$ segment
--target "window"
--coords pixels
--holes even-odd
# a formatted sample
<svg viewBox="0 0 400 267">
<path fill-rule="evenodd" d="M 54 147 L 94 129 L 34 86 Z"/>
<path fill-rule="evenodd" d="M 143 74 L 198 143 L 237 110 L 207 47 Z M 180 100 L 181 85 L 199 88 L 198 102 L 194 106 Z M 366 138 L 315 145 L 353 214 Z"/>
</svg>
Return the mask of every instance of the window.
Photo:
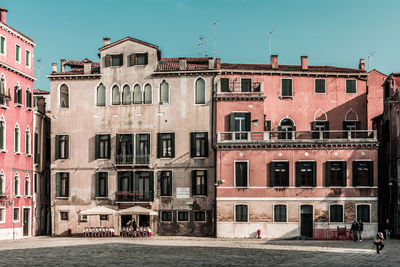
<svg viewBox="0 0 400 267">
<path fill-rule="evenodd" d="M 97 106 L 105 106 L 106 104 L 106 89 L 104 85 L 102 84 L 100 84 L 97 88 Z"/>
<path fill-rule="evenodd" d="M 0 223 L 4 223 L 5 221 L 5 208 L 0 208 Z"/>
<path fill-rule="evenodd" d="M 110 135 L 108 134 L 96 134 L 95 139 L 95 159 L 109 159 L 110 157 Z"/>
<path fill-rule="evenodd" d="M 172 196 L 172 171 L 162 171 L 158 174 L 160 175 L 160 180 L 161 196 Z"/>
<path fill-rule="evenodd" d="M 229 83 L 229 78 L 221 78 L 221 92 L 230 92 Z"/>
<path fill-rule="evenodd" d="M 168 104 L 169 102 L 169 85 L 165 80 L 161 83 L 160 88 L 160 105 L 164 104 Z"/>
<path fill-rule="evenodd" d="M 293 120 L 289 118 L 285 118 L 281 120 L 280 125 L 279 127 L 278 125 L 278 132 L 279 130 L 278 137 L 280 139 L 291 139 L 295 137 L 295 136 L 292 131 L 296 131 L 296 128 Z"/>
<path fill-rule="evenodd" d="M 200 132 L 196 133 L 192 133 L 190 134 L 191 138 L 191 157 L 208 157 L 208 133 L 206 132 Z"/>
<path fill-rule="evenodd" d="M 152 88 L 150 84 L 146 84 L 144 90 L 144 104 L 152 104 Z"/>
<path fill-rule="evenodd" d="M 136 164 L 148 164 L 150 161 L 150 134 L 136 134 L 136 154 L 135 158 L 136 160 Z"/>
<path fill-rule="evenodd" d="M 252 80 L 250 79 L 241 79 L 241 92 L 251 92 L 252 90 L 251 86 L 252 84 Z"/>
<path fill-rule="evenodd" d="M 122 99 L 122 104 L 125 105 L 130 105 L 131 103 L 131 94 L 130 87 L 127 85 L 126 84 L 123 88 Z"/>
<path fill-rule="evenodd" d="M 346 172 L 347 174 L 346 162 L 344 161 L 330 161 L 326 162 L 326 185 L 327 187 L 332 186 L 346 186 L 346 181 L 347 177 Z"/>
<path fill-rule="evenodd" d="M 30 133 L 30 131 L 28 127 L 25 134 L 25 152 L 27 155 L 31 154 Z"/>
<path fill-rule="evenodd" d="M 3 172 L 1 172 L 0 175 L 0 195 L 5 194 L 5 177 Z"/>
<path fill-rule="evenodd" d="M 56 173 L 56 197 L 69 197 L 69 173 L 65 172 L 60 172 Z"/>
<path fill-rule="evenodd" d="M 103 221 L 108 221 L 108 217 L 109 219 L 108 215 L 100 215 L 100 220 Z"/>
<path fill-rule="evenodd" d="M 21 89 L 18 83 L 17 84 L 14 88 L 14 103 L 18 105 L 22 105 L 22 87 Z"/>
<path fill-rule="evenodd" d="M 346 81 L 346 93 L 350 94 L 354 94 L 358 92 L 357 91 L 356 80 L 354 79 L 349 79 L 347 80 Z"/>
<path fill-rule="evenodd" d="M 248 220 L 248 206 L 246 205 L 236 205 L 235 208 L 235 221 L 238 222 L 247 222 Z"/>
<path fill-rule="evenodd" d="M 115 84 L 112 88 L 112 105 L 120 105 L 120 94 L 119 87 L 116 85 Z"/>
<path fill-rule="evenodd" d="M 16 44 L 15 53 L 15 58 L 16 62 L 21 63 L 21 49 L 20 45 Z"/>
<path fill-rule="evenodd" d="M 178 222 L 188 222 L 189 220 L 188 214 L 189 215 L 188 211 L 178 211 Z"/>
<path fill-rule="evenodd" d="M 374 184 L 373 177 L 374 179 L 373 168 L 373 161 L 353 161 L 353 186 L 373 186 Z"/>
<path fill-rule="evenodd" d="M 19 153 L 20 151 L 20 130 L 18 124 L 15 126 L 14 133 L 14 151 L 15 153 Z"/>
<path fill-rule="evenodd" d="M 158 133 L 158 158 L 174 158 L 175 156 L 175 134 L 173 133 Z"/>
<path fill-rule="evenodd" d="M 164 222 L 172 222 L 173 218 L 172 219 L 173 214 L 172 211 L 161 211 L 161 221 Z"/>
<path fill-rule="evenodd" d="M 108 197 L 108 173 L 106 172 L 97 172 L 96 175 L 96 197 Z"/>
<path fill-rule="evenodd" d="M 26 67 L 30 68 L 31 66 L 31 54 L 29 50 L 25 50 L 26 54 L 25 52 L 25 63 Z"/>
<path fill-rule="evenodd" d="M 207 171 L 203 170 L 192 170 L 192 194 L 193 196 L 198 195 L 207 195 Z"/>
<path fill-rule="evenodd" d="M 195 211 L 194 214 L 194 221 L 197 222 L 206 222 L 206 215 L 205 211 Z"/>
<path fill-rule="evenodd" d="M 316 162 L 306 162 L 300 161 L 302 162 L 296 162 L 296 187 L 305 186 L 309 187 L 314 186 L 316 186 Z"/>
<path fill-rule="evenodd" d="M 19 196 L 20 195 L 20 191 L 19 176 L 17 175 L 15 175 L 14 180 L 14 194 L 15 196 Z"/>
<path fill-rule="evenodd" d="M 18 208 L 13 208 L 13 221 L 19 221 L 20 219 L 20 209 Z"/>
<path fill-rule="evenodd" d="M 4 36 L 0 36 L 0 54 L 5 55 L 6 53 L 6 40 Z"/>
<path fill-rule="evenodd" d="M 329 131 L 329 121 L 313 121 L 312 124 L 312 128 L 311 130 L 313 131 L 312 136 L 313 138 L 318 139 L 322 137 L 323 138 L 329 138 L 329 132 L 326 131 Z"/>
<path fill-rule="evenodd" d="M 134 93 L 133 97 L 134 97 L 133 103 L 136 104 L 142 104 L 142 94 L 140 85 L 136 84 L 134 87 Z"/>
<path fill-rule="evenodd" d="M 69 136 L 67 135 L 56 135 L 56 142 L 55 153 L 56 159 L 68 159 L 69 157 Z"/>
<path fill-rule="evenodd" d="M 123 64 L 123 54 L 118 54 L 120 55 L 111 55 L 111 65 L 114 66 L 122 66 Z"/>
<path fill-rule="evenodd" d="M 26 193 L 23 195 L 28 196 L 30 195 L 30 181 L 29 176 L 26 176 L 25 179 L 25 186 L 24 184 L 25 191 L 24 193 Z"/>
<path fill-rule="evenodd" d="M 292 86 L 293 82 L 292 79 L 282 79 L 281 97 L 292 97 L 293 95 L 293 91 Z"/>
<path fill-rule="evenodd" d="M 69 89 L 67 85 L 66 84 L 62 84 L 60 88 L 60 107 L 63 108 L 69 108 Z"/>
<path fill-rule="evenodd" d="M 5 83 L 4 75 L 1 75 L 0 78 L 0 105 L 7 105 L 7 101 L 9 100 L 7 96 L 6 84 Z M 10 94 L 9 90 L 8 93 L 9 94 Z"/>
<path fill-rule="evenodd" d="M 200 78 L 196 80 L 195 97 L 195 104 L 205 104 L 205 81 L 201 78 Z"/>
<path fill-rule="evenodd" d="M 1 117 L 0 122 L 0 151 L 3 150 L 4 152 L 6 145 L 5 147 L 6 139 L 6 129 L 5 122 L 3 117 Z"/>
<path fill-rule="evenodd" d="M 287 220 L 287 206 L 285 205 L 274 205 L 274 222 L 286 222 Z"/>
<path fill-rule="evenodd" d="M 233 132 L 246 132 L 251 131 L 251 113 L 245 112 L 247 113 L 241 112 L 232 112 L 230 115 L 230 131 Z M 236 133 L 231 137 L 240 140 L 247 140 L 248 138 L 248 133 Z"/>
<path fill-rule="evenodd" d="M 29 86 L 26 91 L 26 107 L 28 108 L 32 108 L 32 94 L 29 88 Z"/>
<path fill-rule="evenodd" d="M 360 204 L 361 205 L 357 205 L 357 219 L 358 223 L 359 221 L 366 222 L 370 222 L 370 205 L 366 205 Z"/>
<path fill-rule="evenodd" d="M 133 145 L 134 147 L 133 139 L 133 135 L 131 134 L 117 134 L 116 137 L 116 163 L 119 164 L 133 164 Z"/>
<path fill-rule="evenodd" d="M 137 200 L 146 201 L 153 201 L 153 187 L 154 189 L 153 182 L 153 172 L 145 171 L 134 172 L 135 178 L 135 191 L 137 194 L 136 198 Z"/>
<path fill-rule="evenodd" d="M 325 79 L 315 79 L 315 93 L 320 94 L 325 94 L 326 92 L 326 83 Z"/>
<path fill-rule="evenodd" d="M 336 205 L 330 205 L 330 222 L 343 222 L 343 205 L 338 205 L 334 204 Z"/>
<path fill-rule="evenodd" d="M 34 193 L 37 193 L 38 185 L 38 176 L 35 172 L 34 177 Z"/>
<path fill-rule="evenodd" d="M 270 163 L 269 174 L 269 186 L 271 187 L 278 186 L 285 187 L 289 186 L 289 162 L 272 162 Z"/>
<path fill-rule="evenodd" d="M 343 130 L 346 131 L 351 131 L 360 130 L 361 128 L 361 122 L 359 121 L 343 121 Z M 362 134 L 364 133 L 352 132 L 351 133 L 351 137 L 353 138 L 362 137 Z M 344 132 L 343 135 L 344 138 L 348 138 L 348 132 Z"/>
<path fill-rule="evenodd" d="M 60 211 L 60 220 L 67 220 L 68 222 L 68 212 L 64 212 Z"/>
<path fill-rule="evenodd" d="M 147 65 L 148 63 L 148 53 L 139 53 L 135 54 L 132 54 L 128 56 L 129 66 L 140 65 Z"/>
<path fill-rule="evenodd" d="M 248 185 L 248 162 L 235 162 L 235 187 L 247 187 Z"/>
</svg>

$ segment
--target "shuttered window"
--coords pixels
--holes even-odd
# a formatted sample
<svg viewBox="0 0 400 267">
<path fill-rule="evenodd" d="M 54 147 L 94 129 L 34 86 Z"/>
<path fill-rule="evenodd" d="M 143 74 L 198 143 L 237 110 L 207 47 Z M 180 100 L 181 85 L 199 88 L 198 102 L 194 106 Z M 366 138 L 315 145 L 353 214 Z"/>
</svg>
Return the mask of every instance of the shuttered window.
<svg viewBox="0 0 400 267">
<path fill-rule="evenodd" d="M 136 54 L 136 65 L 147 65 L 148 63 L 148 54 L 146 53 L 142 53 L 140 54 Z"/>
<path fill-rule="evenodd" d="M 350 94 L 354 94 L 358 92 L 357 91 L 356 80 L 354 79 L 349 79 L 347 80 L 346 81 L 346 93 Z"/>
<path fill-rule="evenodd" d="M 5 123 L 4 121 L 0 121 L 0 150 L 5 150 Z"/>
<path fill-rule="evenodd" d="M 158 133 L 157 135 L 158 139 L 157 150 L 157 154 L 158 158 L 174 158 L 175 156 L 175 134 L 173 133 Z"/>
<path fill-rule="evenodd" d="M 343 222 L 343 205 L 330 205 L 330 222 Z"/>
<path fill-rule="evenodd" d="M 300 161 L 302 162 L 296 162 L 296 185 L 297 187 L 304 186 L 310 187 L 312 186 L 316 186 L 316 162 L 306 162 Z"/>
<path fill-rule="evenodd" d="M 285 187 L 289 186 L 289 162 L 272 162 L 268 165 L 270 165 L 269 170 L 269 186 L 272 187 L 276 186 Z"/>
<path fill-rule="evenodd" d="M 191 143 L 191 157 L 208 157 L 208 133 L 206 132 L 199 132 L 195 133 L 191 133 L 190 135 Z"/>
<path fill-rule="evenodd" d="M 353 161 L 353 186 L 374 186 L 373 161 Z"/>
<path fill-rule="evenodd" d="M 357 205 L 357 219 L 358 223 L 359 221 L 366 222 L 370 222 L 370 205 Z"/>
<path fill-rule="evenodd" d="M 198 195 L 207 195 L 207 171 L 205 170 L 192 170 L 192 194 L 193 196 Z"/>
<path fill-rule="evenodd" d="M 332 186 L 339 186 L 344 187 L 346 186 L 347 172 L 346 162 L 344 161 L 329 161 L 325 163 L 326 179 L 326 185 L 327 187 Z"/>
<path fill-rule="evenodd" d="M 57 172 L 56 175 L 56 196 L 59 197 L 69 197 L 69 173 L 67 172 Z"/>
<path fill-rule="evenodd" d="M 98 197 L 107 197 L 108 195 L 108 173 L 106 172 L 97 172 L 96 175 L 96 183 L 95 181 L 96 187 L 96 191 L 95 196 Z"/>
<path fill-rule="evenodd" d="M 161 195 L 162 196 L 172 196 L 172 171 L 161 171 L 160 176 Z"/>
<path fill-rule="evenodd" d="M 221 92 L 230 92 L 229 83 L 229 78 L 221 78 Z"/>
<path fill-rule="evenodd" d="M 56 135 L 56 148 L 55 146 L 56 152 L 56 159 L 68 159 L 69 157 L 69 136 L 67 135 Z"/>
<path fill-rule="evenodd" d="M 293 83 L 292 79 L 282 79 L 281 97 L 291 97 L 293 96 L 292 83 Z"/>
<path fill-rule="evenodd" d="M 238 222 L 247 222 L 248 220 L 248 206 L 246 205 L 236 205 L 235 208 L 235 221 Z"/>
<path fill-rule="evenodd" d="M 325 79 L 315 79 L 315 93 L 324 94 L 326 93 L 326 84 Z"/>
<path fill-rule="evenodd" d="M 109 159 L 110 157 L 110 135 L 108 134 L 96 134 L 95 139 L 95 158 L 98 159 Z"/>
<path fill-rule="evenodd" d="M 248 162 L 235 162 L 235 186 L 238 187 L 247 187 L 248 185 Z"/>
<path fill-rule="evenodd" d="M 120 55 L 111 55 L 111 66 L 122 66 L 123 64 L 123 54 L 118 54 Z"/>
<path fill-rule="evenodd" d="M 285 205 L 274 205 L 274 222 L 286 222 L 287 220 L 287 211 L 286 213 L 287 206 Z"/>
<path fill-rule="evenodd" d="M 252 81 L 251 79 L 241 79 L 241 92 L 251 92 L 252 88 L 251 89 Z"/>
</svg>

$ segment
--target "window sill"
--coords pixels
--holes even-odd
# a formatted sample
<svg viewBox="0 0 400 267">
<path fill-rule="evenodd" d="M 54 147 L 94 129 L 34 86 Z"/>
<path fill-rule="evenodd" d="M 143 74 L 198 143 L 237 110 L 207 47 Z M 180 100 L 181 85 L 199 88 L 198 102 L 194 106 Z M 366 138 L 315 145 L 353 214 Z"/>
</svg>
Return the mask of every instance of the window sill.
<svg viewBox="0 0 400 267">
<path fill-rule="evenodd" d="M 288 99 L 289 98 L 293 100 L 294 98 L 294 96 L 279 96 L 280 99 Z"/>
<path fill-rule="evenodd" d="M 207 196 L 205 195 L 193 195 L 193 198 L 207 198 Z"/>
<path fill-rule="evenodd" d="M 204 160 L 209 158 L 205 156 L 197 156 L 195 157 L 191 157 L 195 160 Z"/>
<path fill-rule="evenodd" d="M 28 111 L 32 111 L 32 108 L 30 107 L 26 107 L 27 112 Z"/>
<path fill-rule="evenodd" d="M 23 153 L 19 152 L 14 152 L 15 155 L 21 155 Z"/>
<path fill-rule="evenodd" d="M 23 107 L 23 105 L 18 103 L 14 104 L 15 107 L 21 107 L 19 108 Z"/>
<path fill-rule="evenodd" d="M 164 198 L 171 198 L 172 200 L 173 196 L 171 195 L 162 195 L 159 197 Z"/>
<path fill-rule="evenodd" d="M 70 198 L 68 197 L 56 197 L 56 199 L 64 200 L 68 200 Z"/>
<path fill-rule="evenodd" d="M 0 153 L 7 153 L 9 151 L 5 150 L 0 150 Z"/>
<path fill-rule="evenodd" d="M 19 220 L 13 220 L 13 223 L 19 223 L 21 221 Z"/>
<path fill-rule="evenodd" d="M 25 198 L 29 198 L 29 199 L 33 197 L 30 195 L 25 195 Z"/>
<path fill-rule="evenodd" d="M 109 200 L 109 198 L 107 197 L 95 197 L 95 200 Z"/>
<path fill-rule="evenodd" d="M 0 105 L 0 108 L 7 109 L 5 110 L 9 109 L 9 107 L 5 105 Z"/>
<path fill-rule="evenodd" d="M 169 103 L 159 103 L 160 106 L 165 106 L 171 104 Z"/>
<path fill-rule="evenodd" d="M 14 198 L 21 198 L 21 195 L 15 195 Z"/>
<path fill-rule="evenodd" d="M 194 223 L 206 223 L 206 221 L 194 221 Z"/>
<path fill-rule="evenodd" d="M 100 160 L 105 161 L 106 160 L 110 160 L 112 158 L 98 158 L 95 160 Z"/>
<path fill-rule="evenodd" d="M 249 189 L 249 187 L 247 186 L 234 186 L 234 188 L 239 189 Z"/>
<path fill-rule="evenodd" d="M 171 224 L 174 222 L 172 221 L 160 221 L 160 223 Z"/>
<path fill-rule="evenodd" d="M 176 221 L 179 223 L 189 223 L 189 221 Z"/>
<path fill-rule="evenodd" d="M 26 157 L 32 157 L 32 154 L 26 154 Z"/>
</svg>

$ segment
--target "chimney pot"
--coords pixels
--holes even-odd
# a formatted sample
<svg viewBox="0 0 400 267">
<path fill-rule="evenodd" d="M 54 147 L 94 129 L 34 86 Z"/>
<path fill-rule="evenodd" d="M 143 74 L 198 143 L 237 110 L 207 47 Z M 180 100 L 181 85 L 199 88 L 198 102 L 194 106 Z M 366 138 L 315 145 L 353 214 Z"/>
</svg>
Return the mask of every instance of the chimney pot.
<svg viewBox="0 0 400 267">
<path fill-rule="evenodd" d="M 278 55 L 271 55 L 271 68 L 274 69 L 278 69 Z"/>
<path fill-rule="evenodd" d="M 103 40 L 104 46 L 108 45 L 109 43 L 110 45 L 110 38 L 106 37 L 104 37 Z"/>
<path fill-rule="evenodd" d="M 57 72 L 57 63 L 52 63 L 52 70 L 53 74 L 55 72 Z"/>
<path fill-rule="evenodd" d="M 221 68 L 221 59 L 220 58 L 216 58 L 216 69 L 220 70 Z"/>
<path fill-rule="evenodd" d="M 301 56 L 301 69 L 304 70 L 308 70 L 308 56 Z"/>
<path fill-rule="evenodd" d="M 3 7 L 0 7 L 0 21 L 4 24 L 6 24 L 6 13 L 9 11 Z"/>
<path fill-rule="evenodd" d="M 179 58 L 179 70 L 187 70 L 187 63 L 186 58 Z"/>
<path fill-rule="evenodd" d="M 84 65 L 84 74 L 91 74 L 91 62 L 84 62 L 83 67 Z"/>
<path fill-rule="evenodd" d="M 61 70 L 59 71 L 64 72 L 65 71 L 65 67 L 66 59 L 62 59 L 60 60 L 61 62 Z"/>
<path fill-rule="evenodd" d="M 365 70 L 365 59 L 361 58 L 359 64 L 359 69 L 361 70 Z"/>
</svg>

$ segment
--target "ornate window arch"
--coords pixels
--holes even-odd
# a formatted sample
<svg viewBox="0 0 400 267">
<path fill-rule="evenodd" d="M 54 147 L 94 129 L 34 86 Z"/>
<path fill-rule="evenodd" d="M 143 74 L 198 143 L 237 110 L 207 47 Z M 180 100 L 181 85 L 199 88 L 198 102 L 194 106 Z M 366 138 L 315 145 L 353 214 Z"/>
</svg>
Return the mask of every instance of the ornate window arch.
<svg viewBox="0 0 400 267">
<path fill-rule="evenodd" d="M 120 105 L 121 101 L 121 97 L 120 90 L 119 86 L 116 84 L 115 83 L 112 87 L 112 105 Z"/>
<path fill-rule="evenodd" d="M 132 100 L 132 96 L 130 86 L 127 84 L 125 84 L 124 86 L 123 84 L 122 100 L 122 104 L 125 105 L 130 105 Z"/>
<path fill-rule="evenodd" d="M 152 104 L 152 87 L 148 82 L 146 85 L 145 83 L 144 90 L 144 97 L 143 95 L 144 104 Z"/>
<path fill-rule="evenodd" d="M 160 101 L 160 105 L 165 104 L 169 104 L 169 84 L 164 80 L 163 80 L 160 85 Z"/>
<path fill-rule="evenodd" d="M 14 130 L 14 152 L 16 153 L 20 153 L 20 128 L 18 122 L 17 122 L 15 127 Z"/>
<path fill-rule="evenodd" d="M 205 80 L 201 77 L 197 79 L 195 83 L 195 104 L 205 104 Z"/>
<path fill-rule="evenodd" d="M 135 84 L 133 87 L 133 104 L 142 104 L 142 93 L 141 86 L 139 84 Z"/>
<path fill-rule="evenodd" d="M 99 106 L 105 106 L 106 104 L 106 88 L 103 83 L 101 83 L 96 86 L 96 105 Z"/>
<path fill-rule="evenodd" d="M 65 83 L 64 83 L 60 85 L 59 92 L 59 104 L 60 108 L 69 108 L 70 100 L 70 93 L 69 86 Z"/>
</svg>

